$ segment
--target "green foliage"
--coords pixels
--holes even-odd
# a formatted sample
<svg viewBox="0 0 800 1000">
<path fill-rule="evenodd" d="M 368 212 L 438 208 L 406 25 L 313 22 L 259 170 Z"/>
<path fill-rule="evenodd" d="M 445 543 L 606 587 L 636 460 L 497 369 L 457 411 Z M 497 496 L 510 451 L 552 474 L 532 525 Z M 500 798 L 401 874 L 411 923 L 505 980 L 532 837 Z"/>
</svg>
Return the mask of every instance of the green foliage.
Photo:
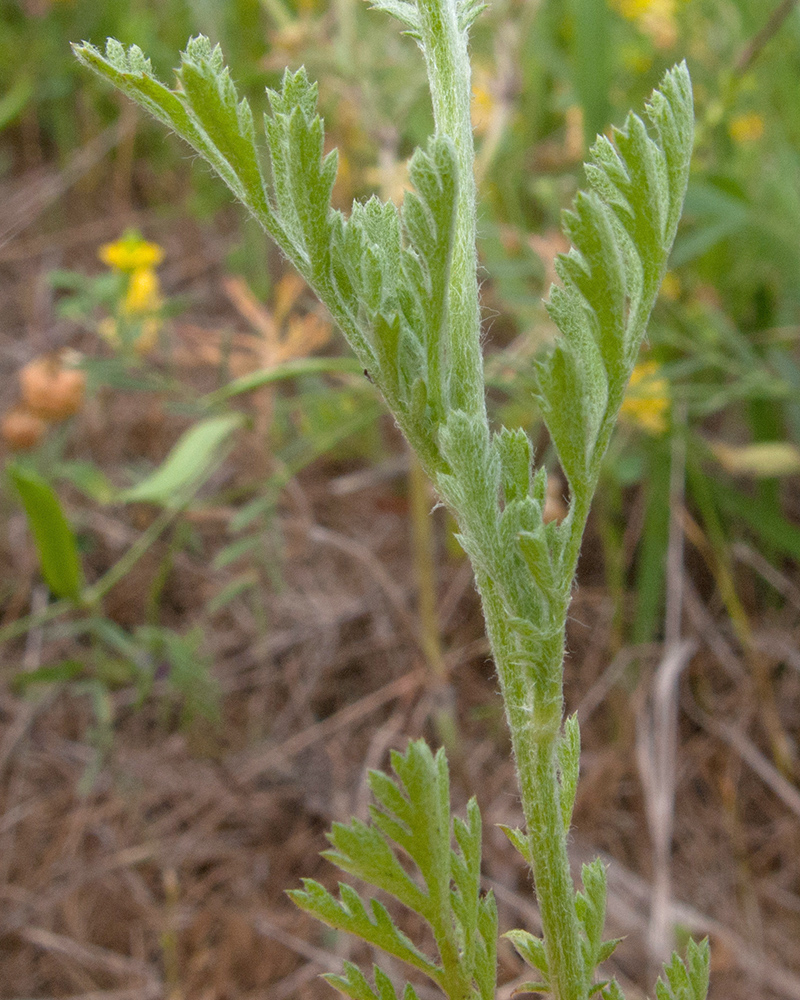
<svg viewBox="0 0 800 1000">
<path fill-rule="evenodd" d="M 253 114 L 239 98 L 218 49 L 201 37 L 192 39 L 181 57 L 175 90 L 159 83 L 141 50 L 109 40 L 104 55 L 88 43 L 74 48 L 79 59 L 151 112 L 203 156 L 320 296 L 459 522 L 460 540 L 474 567 L 509 721 L 527 831 L 505 831 L 532 868 L 542 913 L 543 939 L 512 931 L 514 946 L 544 976 L 539 984 L 559 1000 L 584 1000 L 595 992 L 618 997 L 617 984 L 595 981 L 596 970 L 618 943 L 603 940 L 607 880 L 600 861 L 583 867 L 583 892 L 574 892 L 565 845 L 577 786 L 580 739 L 576 719 L 563 721 L 564 630 L 583 531 L 612 430 L 664 275 L 686 192 L 693 133 L 692 91 L 685 64 L 668 72 L 646 108 L 651 131 L 635 114 L 610 138 L 598 139 L 586 169 L 591 191 L 579 194 L 563 221 L 574 248 L 555 265 L 563 286 L 552 289 L 549 311 L 563 334 L 536 369 L 538 403 L 570 485 L 570 512 L 561 525 L 544 522 L 547 480 L 543 466 L 534 473 L 532 444 L 524 431 L 491 430 L 485 411 L 477 291 L 472 129 L 470 122 L 467 35 L 481 5 L 462 0 L 381 0 L 376 6 L 395 15 L 422 48 L 428 70 L 436 132 L 411 158 L 408 173 L 415 190 L 405 195 L 401 209 L 373 198 L 344 215 L 331 206 L 338 154 L 325 152 L 323 123 L 317 112 L 317 89 L 303 69 L 285 72 L 279 89 L 271 90 L 264 126 L 271 178 L 262 170 Z M 397 926 L 383 903 L 341 883 L 338 899 L 312 879 L 290 894 L 296 903 L 330 926 L 353 934 L 426 975 L 452 1000 L 488 1000 L 495 995 L 496 914 L 492 896 L 480 894 L 480 815 L 472 801 L 466 821 L 451 820 L 446 759 L 419 741 L 391 759 L 396 778 L 373 771 L 371 823 L 334 824 L 326 856 L 339 868 L 393 897 L 427 922 L 438 952 L 431 957 Z M 328 981 L 352 1000 L 398 1000 L 394 986 L 379 968 L 372 984 L 350 963 Z M 677 958 L 666 975 L 678 977 Z"/>
<path fill-rule="evenodd" d="M 207 418 L 196 423 L 184 433 L 164 460 L 155 471 L 132 487 L 120 493 L 116 499 L 123 503 L 146 502 L 166 506 L 182 503 L 186 490 L 197 486 L 208 476 L 230 436 L 244 425 L 245 419 L 242 414 L 233 413 L 220 416 Z"/>
<path fill-rule="evenodd" d="M 258 158 L 252 114 L 246 102 L 238 99 L 220 52 L 203 38 L 191 39 L 177 73 L 181 88 L 171 91 L 154 78 L 150 63 L 135 45 L 127 50 L 110 39 L 104 55 L 88 43 L 74 48 L 79 59 L 121 89 L 187 141 L 200 153 L 268 232 L 319 295 L 348 338 L 362 366 L 381 389 L 401 426 L 429 463 L 436 461 L 435 427 L 442 418 L 450 385 L 441 368 L 456 194 L 456 168 L 452 146 L 446 137 L 433 138 L 427 151 L 418 150 L 410 163 L 410 176 L 418 191 L 406 198 L 402 211 L 373 199 L 364 206 L 356 205 L 348 220 L 329 206 L 336 170 L 336 153 L 323 157 L 323 125 L 316 112 L 317 90 L 303 71 L 285 72 L 280 89 L 268 91 L 271 113 L 264 119 L 272 172 L 272 196 L 267 193 Z"/>
<path fill-rule="evenodd" d="M 577 716 L 573 715 L 566 719 L 563 729 L 563 734 L 557 746 L 557 755 L 560 790 L 560 801 L 565 832 L 569 830 L 571 824 L 572 812 L 577 791 L 579 772 L 580 748 L 580 734 Z"/>
<path fill-rule="evenodd" d="M 690 940 L 687 949 L 687 958 L 685 963 L 677 955 L 673 955 L 672 960 L 664 969 L 666 980 L 660 978 L 656 985 L 657 1000 L 703 1000 L 707 995 L 709 984 L 710 954 L 707 939 L 699 944 Z"/>
<path fill-rule="evenodd" d="M 36 546 L 43 575 L 49 587 L 57 596 L 75 601 L 80 599 L 83 576 L 74 534 L 53 488 L 36 472 L 19 464 L 10 464 L 7 471 L 22 501 L 26 515 Z"/>
<path fill-rule="evenodd" d="M 594 982 L 594 974 L 598 966 L 609 958 L 622 939 L 602 940 L 606 908 L 606 875 L 603 863 L 598 858 L 590 864 L 583 864 L 582 877 L 585 892 L 578 892 L 575 897 L 575 910 L 581 934 L 582 965 L 585 972 L 584 996 L 590 996 L 607 988 L 608 982 Z M 543 940 L 523 930 L 516 929 L 506 932 L 503 936 L 509 939 L 520 956 L 530 966 L 540 974 L 540 979 L 525 983 L 524 990 L 534 992 L 552 992 L 553 988 L 550 977 L 547 949 Z M 512 841 L 519 849 L 526 847 L 513 837 Z"/>
<path fill-rule="evenodd" d="M 304 889 L 289 891 L 295 903 L 335 929 L 350 932 L 426 974 L 447 996 L 491 1000 L 495 992 L 497 917 L 493 895 L 480 893 L 481 817 L 474 798 L 467 806 L 467 821 L 450 815 L 448 768 L 443 749 L 434 756 L 423 741 L 411 742 L 405 755 L 392 752 L 393 778 L 381 771 L 370 772 L 369 785 L 377 804 L 370 808 L 372 823 L 335 824 L 329 836 L 332 848 L 323 855 L 342 870 L 391 895 L 422 918 L 431 929 L 438 953 L 434 959 L 422 951 L 396 926 L 386 908 L 374 898 L 367 905 L 351 887 L 341 884 L 338 900 L 314 880 L 304 880 Z M 378 968 L 375 973 L 376 994 L 355 967 L 347 964 L 344 976 L 328 976 L 329 983 L 354 1000 L 394 997 L 393 987 Z M 397 855 L 398 847 L 413 862 L 414 872 L 409 874 Z M 417 995 L 408 986 L 404 998 Z"/>
<path fill-rule="evenodd" d="M 602 136 L 593 147 L 586 171 L 592 190 L 577 197 L 573 211 L 564 214 L 564 228 L 574 244 L 570 254 L 558 259 L 557 270 L 564 286 L 552 289 L 549 310 L 564 336 L 538 370 L 542 411 L 573 493 L 581 497 L 594 492 L 603 456 L 666 268 L 667 258 L 676 232 L 688 180 L 688 165 L 692 147 L 692 97 L 687 69 L 683 65 L 669 73 L 645 110 L 656 134 L 651 139 L 642 120 L 631 114 L 623 130 L 614 133 L 614 143 Z"/>
</svg>

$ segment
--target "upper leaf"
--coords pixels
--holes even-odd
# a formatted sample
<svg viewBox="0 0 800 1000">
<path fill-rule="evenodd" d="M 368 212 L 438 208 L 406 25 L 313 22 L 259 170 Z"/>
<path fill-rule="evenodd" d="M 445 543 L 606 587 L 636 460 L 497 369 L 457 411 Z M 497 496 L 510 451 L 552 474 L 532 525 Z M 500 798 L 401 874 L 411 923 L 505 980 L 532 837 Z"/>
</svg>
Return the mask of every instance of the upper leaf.
<svg viewBox="0 0 800 1000">
<path fill-rule="evenodd" d="M 219 174 L 234 194 L 280 243 L 282 234 L 270 209 L 256 145 L 252 114 L 246 100 L 239 101 L 228 72 L 224 67 L 219 47 L 212 48 L 206 38 L 200 36 L 189 41 L 176 74 L 181 86 L 171 91 L 153 75 L 151 63 L 136 45 L 126 50 L 117 40 L 108 39 L 104 55 L 91 44 L 72 45 L 75 55 L 83 64 L 106 79 L 190 144 Z"/>
<path fill-rule="evenodd" d="M 276 203 L 276 213 L 291 243 L 292 248 L 309 270 L 309 277 L 314 285 L 324 289 L 328 283 L 331 219 L 330 199 L 337 168 L 337 151 L 323 155 L 324 126 L 317 112 L 317 86 L 309 81 L 305 69 L 301 68 L 296 72 L 285 71 L 279 91 L 268 90 L 272 116 L 265 116 L 265 128 L 271 160 Z"/>
<path fill-rule="evenodd" d="M 572 210 L 564 214 L 564 226 L 574 245 L 569 254 L 558 258 L 557 271 L 564 286 L 552 288 L 548 310 L 563 334 L 550 354 L 539 366 L 538 379 L 542 411 L 573 493 L 588 499 L 593 491 L 599 467 L 666 268 L 686 192 L 693 133 L 693 104 L 688 72 L 684 63 L 667 74 L 645 110 L 653 131 L 652 138 L 642 120 L 631 113 L 623 129 L 615 131 L 613 143 L 603 136 L 594 144 L 586 170 L 592 190 L 578 195 Z"/>
</svg>

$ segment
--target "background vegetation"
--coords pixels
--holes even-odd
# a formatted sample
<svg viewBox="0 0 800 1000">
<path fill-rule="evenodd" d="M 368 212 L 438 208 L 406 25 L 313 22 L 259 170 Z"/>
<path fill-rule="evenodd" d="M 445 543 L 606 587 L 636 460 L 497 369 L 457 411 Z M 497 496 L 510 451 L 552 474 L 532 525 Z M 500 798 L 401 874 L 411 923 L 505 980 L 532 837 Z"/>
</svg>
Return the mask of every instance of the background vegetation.
<svg viewBox="0 0 800 1000">
<path fill-rule="evenodd" d="M 12 997 L 323 997 L 329 989 L 315 977 L 342 958 L 369 958 L 307 923 L 282 895 L 302 874 L 331 879 L 316 855 L 330 820 L 365 810 L 364 767 L 384 764 L 387 749 L 421 734 L 449 745 L 458 797 L 478 787 L 488 835 L 486 872 L 507 912 L 535 927 L 535 901 L 494 823 L 516 824 L 506 737 L 467 565 L 390 422 L 313 298 L 187 151 L 77 67 L 67 42 L 111 36 L 142 46 L 165 79 L 190 33 L 220 41 L 238 84 L 258 111 L 287 64 L 317 77 L 330 141 L 340 147 L 339 207 L 373 193 L 402 198 L 406 159 L 432 128 L 423 68 L 414 43 L 357 0 L 176 0 L 100 3 L 84 0 L 0 0 L 0 328 L 6 474 L 0 496 L 0 641 L 4 642 L 0 710 L 0 994 Z M 686 57 L 696 86 L 698 136 L 686 214 L 589 528 L 570 633 L 569 710 L 579 710 L 587 750 L 575 817 L 576 854 L 604 851 L 610 861 L 610 930 L 628 935 L 614 972 L 633 992 L 674 933 L 712 934 L 712 997 L 800 997 L 800 478 L 800 14 L 795 3 L 738 0 L 496 0 L 475 27 L 474 84 L 487 366 L 496 414 L 531 431 L 541 454 L 549 449 L 531 395 L 531 361 L 553 333 L 541 303 L 563 244 L 557 221 L 578 188 L 587 141 L 640 104 L 670 64 Z M 506 997 L 522 972 L 509 948 L 501 957 Z"/>
</svg>

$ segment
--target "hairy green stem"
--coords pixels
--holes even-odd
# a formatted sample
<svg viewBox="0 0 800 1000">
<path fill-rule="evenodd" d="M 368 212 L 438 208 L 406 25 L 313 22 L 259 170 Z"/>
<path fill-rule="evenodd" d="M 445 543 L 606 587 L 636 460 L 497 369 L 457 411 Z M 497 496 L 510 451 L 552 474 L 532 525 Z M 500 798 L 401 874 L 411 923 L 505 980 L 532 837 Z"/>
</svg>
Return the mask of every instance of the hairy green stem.
<svg viewBox="0 0 800 1000">
<path fill-rule="evenodd" d="M 529 858 L 541 915 L 553 1000 L 583 1000 L 585 980 L 574 900 L 574 891 L 567 850 L 567 838 L 561 810 L 556 751 L 560 737 L 563 714 L 562 684 L 565 622 L 554 623 L 549 639 L 541 643 L 534 677 L 519 661 L 507 611 L 497 589 L 487 576 L 477 574 L 488 633 L 498 673 L 510 731 L 526 827 Z"/>
<path fill-rule="evenodd" d="M 485 414 L 485 399 L 480 341 L 480 314 L 477 271 L 476 230 L 476 187 L 474 177 L 474 146 L 470 113 L 471 71 L 468 53 L 467 30 L 459 28 L 456 0 L 428 0 L 418 5 L 423 43 L 437 134 L 447 136 L 455 146 L 458 169 L 458 195 L 449 292 L 449 330 L 445 338 L 442 371 L 448 373 L 448 402 L 450 407 L 474 414 Z"/>
</svg>

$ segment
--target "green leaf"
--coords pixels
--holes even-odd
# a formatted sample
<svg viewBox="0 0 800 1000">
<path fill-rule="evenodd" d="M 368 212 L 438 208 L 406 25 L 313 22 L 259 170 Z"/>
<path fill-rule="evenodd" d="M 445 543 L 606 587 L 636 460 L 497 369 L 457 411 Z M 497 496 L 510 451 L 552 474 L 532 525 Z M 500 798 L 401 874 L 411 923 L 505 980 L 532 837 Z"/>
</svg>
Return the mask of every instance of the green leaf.
<svg viewBox="0 0 800 1000">
<path fill-rule="evenodd" d="M 488 4 L 478 0 L 458 0 L 456 5 L 458 24 L 459 29 L 464 32 L 468 31 L 477 18 L 484 10 L 488 8 Z"/>
<path fill-rule="evenodd" d="M 12 690 L 19 694 L 24 693 L 29 687 L 39 684 L 55 684 L 68 682 L 84 675 L 87 666 L 81 661 L 70 659 L 66 659 L 54 664 L 41 667 L 31 671 L 23 671 L 16 674 L 11 681 Z"/>
<path fill-rule="evenodd" d="M 624 995 L 616 980 L 612 980 L 602 988 L 601 993 L 603 1000 L 625 1000 Z"/>
<path fill-rule="evenodd" d="M 108 39 L 104 55 L 91 44 L 73 45 L 73 51 L 80 62 L 111 83 L 186 141 L 212 166 L 238 199 L 247 207 L 278 242 L 286 241 L 270 207 L 260 167 L 251 112 L 245 101 L 239 102 L 234 87 L 224 66 L 219 48 L 212 48 L 207 39 L 200 36 L 189 41 L 176 74 L 182 86 L 171 91 L 153 75 L 151 63 L 136 45 L 126 50 L 116 39 Z"/>
<path fill-rule="evenodd" d="M 374 0 L 370 5 L 371 9 L 380 10 L 390 14 L 402 23 L 408 29 L 405 33 L 421 42 L 422 38 L 420 19 L 416 4 L 405 0 Z M 457 0 L 456 9 L 457 23 L 460 31 L 467 32 L 480 14 L 488 5 L 480 0 Z"/>
<path fill-rule="evenodd" d="M 549 989 L 546 983 L 549 974 L 547 957 L 543 940 L 523 930 L 516 929 L 507 932 L 502 936 L 510 940 L 515 949 L 523 960 L 533 968 L 542 973 L 545 981 L 545 989 Z"/>
<path fill-rule="evenodd" d="M 605 867 L 600 859 L 595 859 L 592 863 L 582 865 L 582 880 L 585 892 L 576 893 L 576 910 L 580 924 L 585 935 L 589 946 L 587 969 L 592 969 L 596 964 L 596 958 L 601 945 L 601 937 L 605 920 L 606 898 L 606 874 Z"/>
<path fill-rule="evenodd" d="M 371 900 L 369 913 L 355 890 L 344 884 L 339 885 L 340 899 L 336 900 L 323 886 L 314 880 L 303 879 L 303 890 L 290 890 L 288 894 L 295 904 L 331 927 L 351 933 L 420 970 L 440 986 L 442 982 L 442 969 L 414 945 L 412 941 L 395 926 L 385 908 L 375 900 Z"/>
<path fill-rule="evenodd" d="M 416 39 L 421 40 L 421 28 L 416 4 L 405 0 L 374 0 L 370 5 L 371 9 L 380 10 L 392 15 L 409 29 L 407 33 Z"/>
<path fill-rule="evenodd" d="M 97 466 L 90 462 L 73 461 L 57 462 L 52 471 L 53 477 L 65 479 L 88 497 L 101 504 L 112 503 L 117 492 L 104 473 Z"/>
<path fill-rule="evenodd" d="M 331 985 L 340 992 L 354 1000 L 397 1000 L 397 994 L 392 983 L 386 975 L 378 966 L 374 966 L 373 973 L 377 991 L 372 988 L 364 975 L 353 963 L 345 961 L 343 971 L 343 975 L 327 974 L 322 977 Z M 402 1000 L 418 1000 L 416 992 L 410 984 L 406 984 Z"/>
<path fill-rule="evenodd" d="M 406 753 L 392 752 L 393 777 L 381 771 L 370 772 L 369 783 L 375 800 L 369 825 L 353 819 L 348 825 L 336 823 L 328 837 L 333 847 L 323 855 L 343 870 L 388 893 L 422 917 L 430 926 L 440 962 L 429 957 L 395 926 L 385 908 L 374 899 L 367 904 L 354 889 L 341 883 L 338 901 L 314 880 L 304 880 L 304 888 L 289 893 L 295 903 L 331 926 L 355 934 L 426 973 L 448 996 L 474 997 L 478 1000 L 493 1000 L 496 987 L 497 912 L 492 894 L 480 895 L 481 821 L 476 801 L 468 803 L 466 821 L 457 818 L 451 823 L 447 762 L 442 749 L 435 756 L 421 739 L 410 744 Z M 349 996 L 369 998 L 362 974 L 346 970 L 333 984 Z M 403 851 L 405 863 L 399 861 L 396 849 Z"/>
<path fill-rule="evenodd" d="M 36 547 L 43 576 L 49 588 L 56 596 L 79 601 L 83 578 L 75 537 L 54 490 L 39 474 L 18 464 L 10 464 L 8 468 L 8 473 L 21 499 Z"/>
<path fill-rule="evenodd" d="M 513 430 L 504 427 L 494 436 L 494 443 L 500 460 L 501 480 L 505 504 L 518 500 L 524 500 L 530 496 L 532 485 L 532 446 L 529 437 L 521 427 Z"/>
<path fill-rule="evenodd" d="M 530 982 L 525 982 L 516 987 L 511 995 L 514 997 L 524 993 L 549 993 L 549 986 L 547 983 L 540 981 L 528 981 Z"/>
<path fill-rule="evenodd" d="M 693 113 L 690 80 L 684 64 L 667 73 L 645 110 L 655 135 L 652 139 L 641 119 L 630 114 L 624 129 L 614 131 L 614 143 L 602 136 L 593 146 L 586 170 L 592 190 L 578 195 L 572 211 L 564 214 L 564 226 L 574 246 L 568 255 L 559 257 L 556 267 L 564 287 L 552 289 L 548 309 L 563 335 L 537 370 L 540 406 L 573 494 L 586 503 L 595 488 L 598 472 L 666 267 L 686 192 L 693 131 Z"/>
<path fill-rule="evenodd" d="M 323 124 L 316 112 L 317 86 L 309 81 L 305 69 L 301 67 L 297 72 L 285 71 L 279 91 L 267 90 L 272 116 L 265 116 L 264 122 L 272 169 L 277 216 L 295 254 L 311 268 L 312 279 L 327 281 L 326 270 L 330 241 L 330 196 L 336 173 L 337 158 L 335 152 L 323 157 Z"/>
<path fill-rule="evenodd" d="M 189 488 L 198 486 L 209 473 L 223 446 L 232 433 L 246 424 L 246 418 L 238 413 L 208 418 L 198 422 L 182 435 L 160 467 L 139 483 L 117 495 L 117 501 L 125 503 L 146 502 L 167 506 L 182 502 L 184 493 Z"/>
<path fill-rule="evenodd" d="M 404 198 L 401 217 L 406 244 L 402 258 L 402 268 L 410 296 L 407 300 L 404 315 L 410 331 L 414 331 L 420 338 L 426 362 L 424 378 L 428 386 L 433 421 L 437 424 L 443 420 L 446 388 L 443 356 L 447 346 L 447 307 L 458 189 L 456 152 L 450 140 L 443 136 L 435 136 L 429 142 L 427 152 L 417 148 L 409 164 L 409 177 L 416 190 L 407 192 Z"/>
<path fill-rule="evenodd" d="M 660 977 L 655 987 L 657 1000 L 706 1000 L 709 985 L 710 953 L 707 938 L 699 944 L 690 941 L 687 950 L 687 958 L 685 963 L 675 952 L 669 964 L 664 967 L 666 981 Z"/>
<path fill-rule="evenodd" d="M 565 831 L 569 831 L 577 788 L 579 772 L 580 748 L 580 732 L 577 714 L 573 714 L 564 721 L 563 733 L 557 745 L 557 757 L 560 786 L 560 802 Z"/>
<path fill-rule="evenodd" d="M 514 847 L 523 858 L 529 866 L 532 860 L 528 838 L 524 832 L 518 828 L 511 828 L 503 824 L 497 824 Z"/>
</svg>

